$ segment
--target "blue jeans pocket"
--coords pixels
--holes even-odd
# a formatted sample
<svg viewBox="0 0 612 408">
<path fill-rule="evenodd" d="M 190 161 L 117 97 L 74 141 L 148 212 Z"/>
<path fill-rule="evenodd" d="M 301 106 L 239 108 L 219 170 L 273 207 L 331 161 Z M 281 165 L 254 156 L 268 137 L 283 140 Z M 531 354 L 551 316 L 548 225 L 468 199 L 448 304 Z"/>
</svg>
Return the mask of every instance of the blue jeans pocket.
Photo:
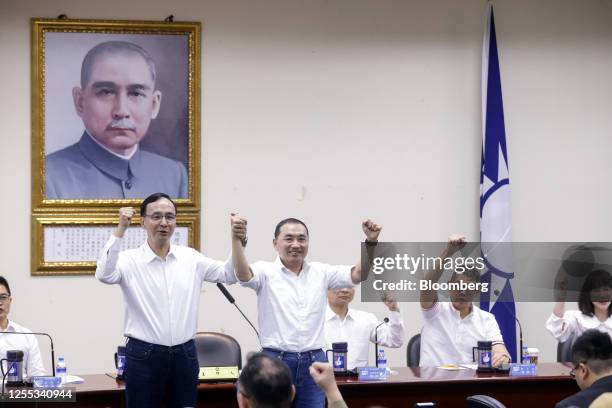
<svg viewBox="0 0 612 408">
<path fill-rule="evenodd" d="M 140 342 L 128 341 L 126 348 L 126 357 L 129 359 L 137 360 L 141 361 L 146 360 L 150 357 L 153 346 L 152 344 L 144 344 Z"/>
</svg>

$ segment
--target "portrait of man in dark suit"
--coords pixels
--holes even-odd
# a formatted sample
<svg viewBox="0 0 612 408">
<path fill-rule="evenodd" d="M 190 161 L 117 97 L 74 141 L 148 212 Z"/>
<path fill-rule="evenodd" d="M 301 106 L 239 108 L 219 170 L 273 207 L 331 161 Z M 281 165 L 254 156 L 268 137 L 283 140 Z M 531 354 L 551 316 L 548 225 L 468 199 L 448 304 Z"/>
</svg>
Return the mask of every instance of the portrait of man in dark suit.
<svg viewBox="0 0 612 408">
<path fill-rule="evenodd" d="M 185 163 L 148 150 L 141 143 L 148 137 L 151 125 L 159 115 L 164 93 L 158 86 L 158 75 L 155 62 L 149 53 L 141 46 L 129 41 L 114 40 L 99 43 L 89 50 L 82 61 L 79 86 L 73 86 L 72 97 L 75 112 L 82 121 L 83 127 L 82 135 L 77 142 L 45 156 L 45 199 L 135 199 L 145 197 L 157 191 L 164 191 L 173 198 L 188 198 L 188 178 Z M 176 127 L 164 131 L 175 132 Z"/>
</svg>

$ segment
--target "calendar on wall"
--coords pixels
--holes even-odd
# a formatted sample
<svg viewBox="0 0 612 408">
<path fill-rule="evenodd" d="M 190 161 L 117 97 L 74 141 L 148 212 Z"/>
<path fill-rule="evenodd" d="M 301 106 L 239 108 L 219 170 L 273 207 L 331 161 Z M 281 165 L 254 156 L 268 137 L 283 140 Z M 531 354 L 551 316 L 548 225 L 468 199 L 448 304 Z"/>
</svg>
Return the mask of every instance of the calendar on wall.
<svg viewBox="0 0 612 408">
<path fill-rule="evenodd" d="M 34 217 L 33 222 L 34 229 L 32 239 L 32 275 L 85 275 L 94 273 L 97 259 L 101 250 L 117 227 L 117 216 L 113 214 L 89 214 L 84 217 L 80 216 L 68 217 L 64 215 L 50 215 Z M 172 244 L 199 248 L 199 214 L 190 213 L 184 214 L 179 213 L 175 230 L 171 239 Z M 146 240 L 146 231 L 141 227 L 139 218 L 135 217 L 132 222 L 132 226 L 126 230 L 122 244 L 121 250 L 140 247 Z"/>
</svg>

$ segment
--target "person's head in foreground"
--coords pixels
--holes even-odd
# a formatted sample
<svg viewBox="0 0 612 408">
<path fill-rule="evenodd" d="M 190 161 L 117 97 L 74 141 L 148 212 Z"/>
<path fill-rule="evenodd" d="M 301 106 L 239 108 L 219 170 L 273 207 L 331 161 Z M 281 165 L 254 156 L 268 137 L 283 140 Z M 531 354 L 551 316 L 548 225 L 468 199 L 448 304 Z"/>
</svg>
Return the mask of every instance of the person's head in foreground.
<svg viewBox="0 0 612 408">
<path fill-rule="evenodd" d="M 11 301 L 12 301 L 10 288 L 7 280 L 2 276 L 0 276 L 0 328 L 5 329 L 8 325 L 8 315 L 10 311 Z"/>
<path fill-rule="evenodd" d="M 572 360 L 574 367 L 571 374 L 575 379 L 579 387 L 583 390 L 588 388 L 596 381 L 607 376 L 612 376 L 612 340 L 609 334 L 601 332 L 595 329 L 591 329 L 584 332 L 575 342 L 572 348 Z"/>
<path fill-rule="evenodd" d="M 267 356 L 263 353 L 256 353 L 248 359 L 246 366 L 243 369 L 237 383 L 237 397 L 239 408 L 290 408 L 295 394 L 295 388 L 292 383 L 291 374 L 289 367 L 279 359 Z"/>
<path fill-rule="evenodd" d="M 169 243 L 176 226 L 176 205 L 172 199 L 165 193 L 154 193 L 143 200 L 140 207 L 141 221 L 141 226 L 146 230 L 148 241 L 151 246 L 163 246 Z"/>
</svg>

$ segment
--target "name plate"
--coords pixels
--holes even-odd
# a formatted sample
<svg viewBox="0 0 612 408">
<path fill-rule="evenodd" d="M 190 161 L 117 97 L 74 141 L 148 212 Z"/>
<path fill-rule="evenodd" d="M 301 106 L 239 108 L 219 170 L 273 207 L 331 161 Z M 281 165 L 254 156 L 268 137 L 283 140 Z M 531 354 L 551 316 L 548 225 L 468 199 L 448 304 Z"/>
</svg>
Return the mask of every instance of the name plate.
<svg viewBox="0 0 612 408">
<path fill-rule="evenodd" d="M 529 376 L 537 376 L 537 365 L 533 364 L 510 364 L 510 376 L 520 377 Z"/>
<path fill-rule="evenodd" d="M 223 367 L 200 367 L 199 376 L 199 381 L 212 381 L 237 380 L 239 376 L 239 370 L 237 366 L 225 366 Z"/>
<path fill-rule="evenodd" d="M 57 377 L 47 376 L 34 376 L 32 378 L 33 388 L 56 388 L 61 387 L 61 378 L 56 376 Z"/>
<path fill-rule="evenodd" d="M 366 367 L 360 367 L 358 370 L 358 379 L 361 381 L 367 381 L 386 380 L 388 377 L 388 372 L 386 368 Z"/>
</svg>

